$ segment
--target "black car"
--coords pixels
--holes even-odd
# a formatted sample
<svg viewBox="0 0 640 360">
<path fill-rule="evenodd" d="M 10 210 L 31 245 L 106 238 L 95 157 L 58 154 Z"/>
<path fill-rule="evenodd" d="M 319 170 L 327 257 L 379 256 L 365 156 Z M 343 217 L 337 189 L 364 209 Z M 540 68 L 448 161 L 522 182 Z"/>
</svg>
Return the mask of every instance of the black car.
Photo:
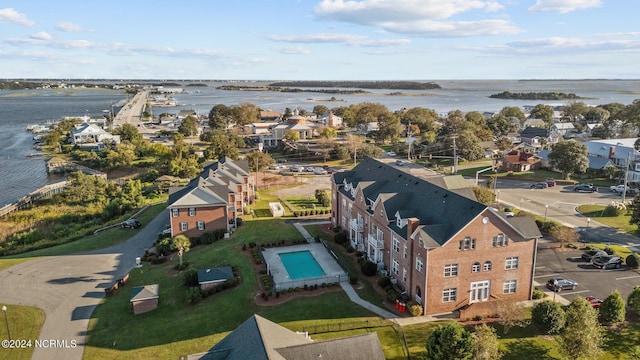
<svg viewBox="0 0 640 360">
<path fill-rule="evenodd" d="M 136 229 L 141 227 L 141 223 L 139 220 L 135 219 L 129 219 L 125 221 L 124 221 L 120 224 L 121 228 L 125 228 Z"/>
<path fill-rule="evenodd" d="M 546 285 L 549 289 L 555 292 L 557 292 L 561 290 L 575 290 L 578 284 L 578 283 L 572 280 L 560 277 L 556 277 L 558 278 L 553 278 L 549 279 Z"/>
<path fill-rule="evenodd" d="M 592 184 L 578 184 L 573 187 L 574 191 L 594 192 L 596 192 L 598 191 L 597 187 Z"/>
<path fill-rule="evenodd" d="M 539 182 L 532 184 L 530 187 L 533 189 L 543 189 L 548 188 L 548 184 L 545 182 Z"/>
<path fill-rule="evenodd" d="M 603 256 L 609 255 L 603 250 L 589 250 L 582 254 L 581 259 L 588 262 L 591 262 L 594 257 Z"/>
<path fill-rule="evenodd" d="M 619 256 L 611 255 L 607 255 L 603 256 L 598 256 L 593 258 L 592 263 L 594 267 L 602 269 L 613 268 L 619 269 L 622 265 L 622 260 Z"/>
</svg>

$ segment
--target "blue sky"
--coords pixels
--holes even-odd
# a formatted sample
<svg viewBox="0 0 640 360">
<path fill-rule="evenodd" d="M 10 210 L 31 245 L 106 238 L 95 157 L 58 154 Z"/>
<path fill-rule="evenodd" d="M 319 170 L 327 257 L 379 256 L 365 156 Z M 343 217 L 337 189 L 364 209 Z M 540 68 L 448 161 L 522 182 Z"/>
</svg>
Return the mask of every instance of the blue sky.
<svg viewBox="0 0 640 360">
<path fill-rule="evenodd" d="M 300 0 L 187 0 L 71 1 L 10 0 L 0 2 L 0 78 L 102 78 L 137 79 L 340 80 L 538 79 L 640 78 L 640 30 L 637 19 L 640 9 L 640 2 L 635 0 Z"/>
</svg>

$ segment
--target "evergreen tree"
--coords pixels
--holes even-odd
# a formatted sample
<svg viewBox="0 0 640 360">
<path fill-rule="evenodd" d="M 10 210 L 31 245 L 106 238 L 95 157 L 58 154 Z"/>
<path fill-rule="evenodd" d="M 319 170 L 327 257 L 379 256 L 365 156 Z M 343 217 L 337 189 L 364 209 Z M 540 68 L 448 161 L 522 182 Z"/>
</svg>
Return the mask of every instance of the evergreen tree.
<svg viewBox="0 0 640 360">
<path fill-rule="evenodd" d="M 535 305 L 532 310 L 532 322 L 538 330 L 543 332 L 546 334 L 557 334 L 564 328 L 566 319 L 565 318 L 565 313 L 560 304 L 556 302 L 545 300 Z"/>
<path fill-rule="evenodd" d="M 637 196 L 633 198 L 631 206 L 632 210 L 632 213 L 629 222 L 631 224 L 639 225 L 638 226 L 640 230 L 640 197 L 638 196 Z"/>
<path fill-rule="evenodd" d="M 564 330 L 558 338 L 561 350 L 569 359 L 592 358 L 597 358 L 603 353 L 602 348 L 604 341 L 604 331 L 598 321 L 598 311 L 591 306 L 583 297 L 578 296 L 569 306 L 566 312 L 566 326 Z"/>
<path fill-rule="evenodd" d="M 568 140 L 566 141 L 561 141 L 555 144 L 548 156 L 551 166 L 561 171 L 564 179 L 569 179 L 571 175 L 578 173 L 582 173 L 587 170 L 589 162 L 587 155 L 587 147 L 584 145 L 574 140 Z"/>
<path fill-rule="evenodd" d="M 474 349 L 472 337 L 462 326 L 456 323 L 451 323 L 440 327 L 434 330 L 427 340 L 426 347 L 425 360 L 463 360 L 472 358 Z"/>
<path fill-rule="evenodd" d="M 607 297 L 603 302 L 600 307 L 600 315 L 605 322 L 612 323 L 616 323 L 625 321 L 626 311 L 625 303 L 617 289 Z"/>
<path fill-rule="evenodd" d="M 486 324 L 481 324 L 483 325 L 476 326 L 472 335 L 474 347 L 473 358 L 477 360 L 499 360 L 501 356 L 499 348 L 499 343 L 495 328 L 489 326 Z"/>
<path fill-rule="evenodd" d="M 627 305 L 638 313 L 640 314 L 640 287 L 635 287 L 633 291 L 629 295 L 627 299 Z"/>
</svg>

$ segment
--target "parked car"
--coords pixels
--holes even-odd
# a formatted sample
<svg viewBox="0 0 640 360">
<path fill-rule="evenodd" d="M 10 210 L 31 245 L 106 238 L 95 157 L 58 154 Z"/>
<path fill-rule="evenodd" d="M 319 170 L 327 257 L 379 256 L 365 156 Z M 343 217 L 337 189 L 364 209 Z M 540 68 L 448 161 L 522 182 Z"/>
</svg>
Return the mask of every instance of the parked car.
<svg viewBox="0 0 640 360">
<path fill-rule="evenodd" d="M 557 292 L 563 290 L 575 290 L 578 284 L 578 283 L 572 280 L 565 278 L 559 277 L 549 279 L 546 285 L 551 291 Z"/>
<path fill-rule="evenodd" d="M 514 217 L 515 215 L 515 213 L 511 211 L 505 211 L 505 215 L 507 218 Z"/>
<path fill-rule="evenodd" d="M 530 187 L 533 189 L 544 189 L 548 187 L 548 184 L 545 182 L 539 182 L 532 184 Z"/>
<path fill-rule="evenodd" d="M 585 299 L 590 303 L 592 307 L 598 309 L 602 303 L 603 301 L 602 299 L 595 297 L 591 296 L 587 296 Z"/>
<path fill-rule="evenodd" d="M 291 166 L 291 171 L 294 172 L 304 172 L 305 168 L 303 166 L 296 164 L 295 164 Z"/>
<path fill-rule="evenodd" d="M 607 256 L 608 254 L 603 250 L 591 250 L 584 252 L 581 256 L 582 260 L 589 262 L 591 262 L 592 261 L 594 257 L 603 256 Z"/>
<path fill-rule="evenodd" d="M 139 220 L 135 219 L 129 219 L 124 221 L 120 223 L 121 228 L 125 228 L 136 229 L 141 227 L 141 223 Z"/>
<path fill-rule="evenodd" d="M 319 167 L 316 167 L 313 172 L 314 172 L 315 175 L 323 175 L 328 173 L 327 170 L 324 169 Z"/>
<path fill-rule="evenodd" d="M 626 193 L 624 193 L 628 196 L 634 196 L 640 193 L 640 190 L 639 190 L 635 188 L 627 188 Z M 620 195 L 622 195 L 622 191 L 621 190 Z"/>
<path fill-rule="evenodd" d="M 597 256 L 592 259 L 592 263 L 595 267 L 603 269 L 611 268 L 615 268 L 617 269 L 621 268 L 622 264 L 622 260 L 619 256 L 611 255 L 607 255 L 603 256 Z"/>
<path fill-rule="evenodd" d="M 574 191 L 594 192 L 596 192 L 598 191 L 597 187 L 592 184 L 578 184 L 573 187 Z"/>
<path fill-rule="evenodd" d="M 395 152 L 391 151 L 387 152 L 386 155 L 390 157 L 394 157 L 398 155 Z"/>
<path fill-rule="evenodd" d="M 610 186 L 610 191 L 611 191 L 615 193 L 622 193 L 624 191 L 624 187 L 626 187 L 622 184 L 620 185 L 618 185 Z"/>
<path fill-rule="evenodd" d="M 405 164 L 406 163 L 402 160 L 396 160 L 396 165 L 400 166 L 404 166 Z"/>
<path fill-rule="evenodd" d="M 557 185 L 557 184 L 556 180 L 552 179 L 548 179 L 545 181 L 548 187 L 552 187 Z"/>
</svg>

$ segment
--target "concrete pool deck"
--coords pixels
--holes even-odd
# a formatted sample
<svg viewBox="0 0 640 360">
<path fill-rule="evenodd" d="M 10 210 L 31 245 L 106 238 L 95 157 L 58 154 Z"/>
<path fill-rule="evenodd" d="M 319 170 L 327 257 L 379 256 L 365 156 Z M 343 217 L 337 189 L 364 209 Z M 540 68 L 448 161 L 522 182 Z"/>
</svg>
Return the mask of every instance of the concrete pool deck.
<svg viewBox="0 0 640 360">
<path fill-rule="evenodd" d="M 296 287 L 304 287 L 304 285 L 320 285 L 323 283 L 337 283 L 349 280 L 348 274 L 341 268 L 326 248 L 320 243 L 305 244 L 263 249 L 262 253 L 267 266 L 267 270 L 273 277 L 275 285 L 275 289 L 279 290 Z M 318 263 L 324 272 L 326 276 L 294 280 L 291 279 L 280 258 L 279 254 L 301 251 L 306 251 L 310 252 Z"/>
</svg>

